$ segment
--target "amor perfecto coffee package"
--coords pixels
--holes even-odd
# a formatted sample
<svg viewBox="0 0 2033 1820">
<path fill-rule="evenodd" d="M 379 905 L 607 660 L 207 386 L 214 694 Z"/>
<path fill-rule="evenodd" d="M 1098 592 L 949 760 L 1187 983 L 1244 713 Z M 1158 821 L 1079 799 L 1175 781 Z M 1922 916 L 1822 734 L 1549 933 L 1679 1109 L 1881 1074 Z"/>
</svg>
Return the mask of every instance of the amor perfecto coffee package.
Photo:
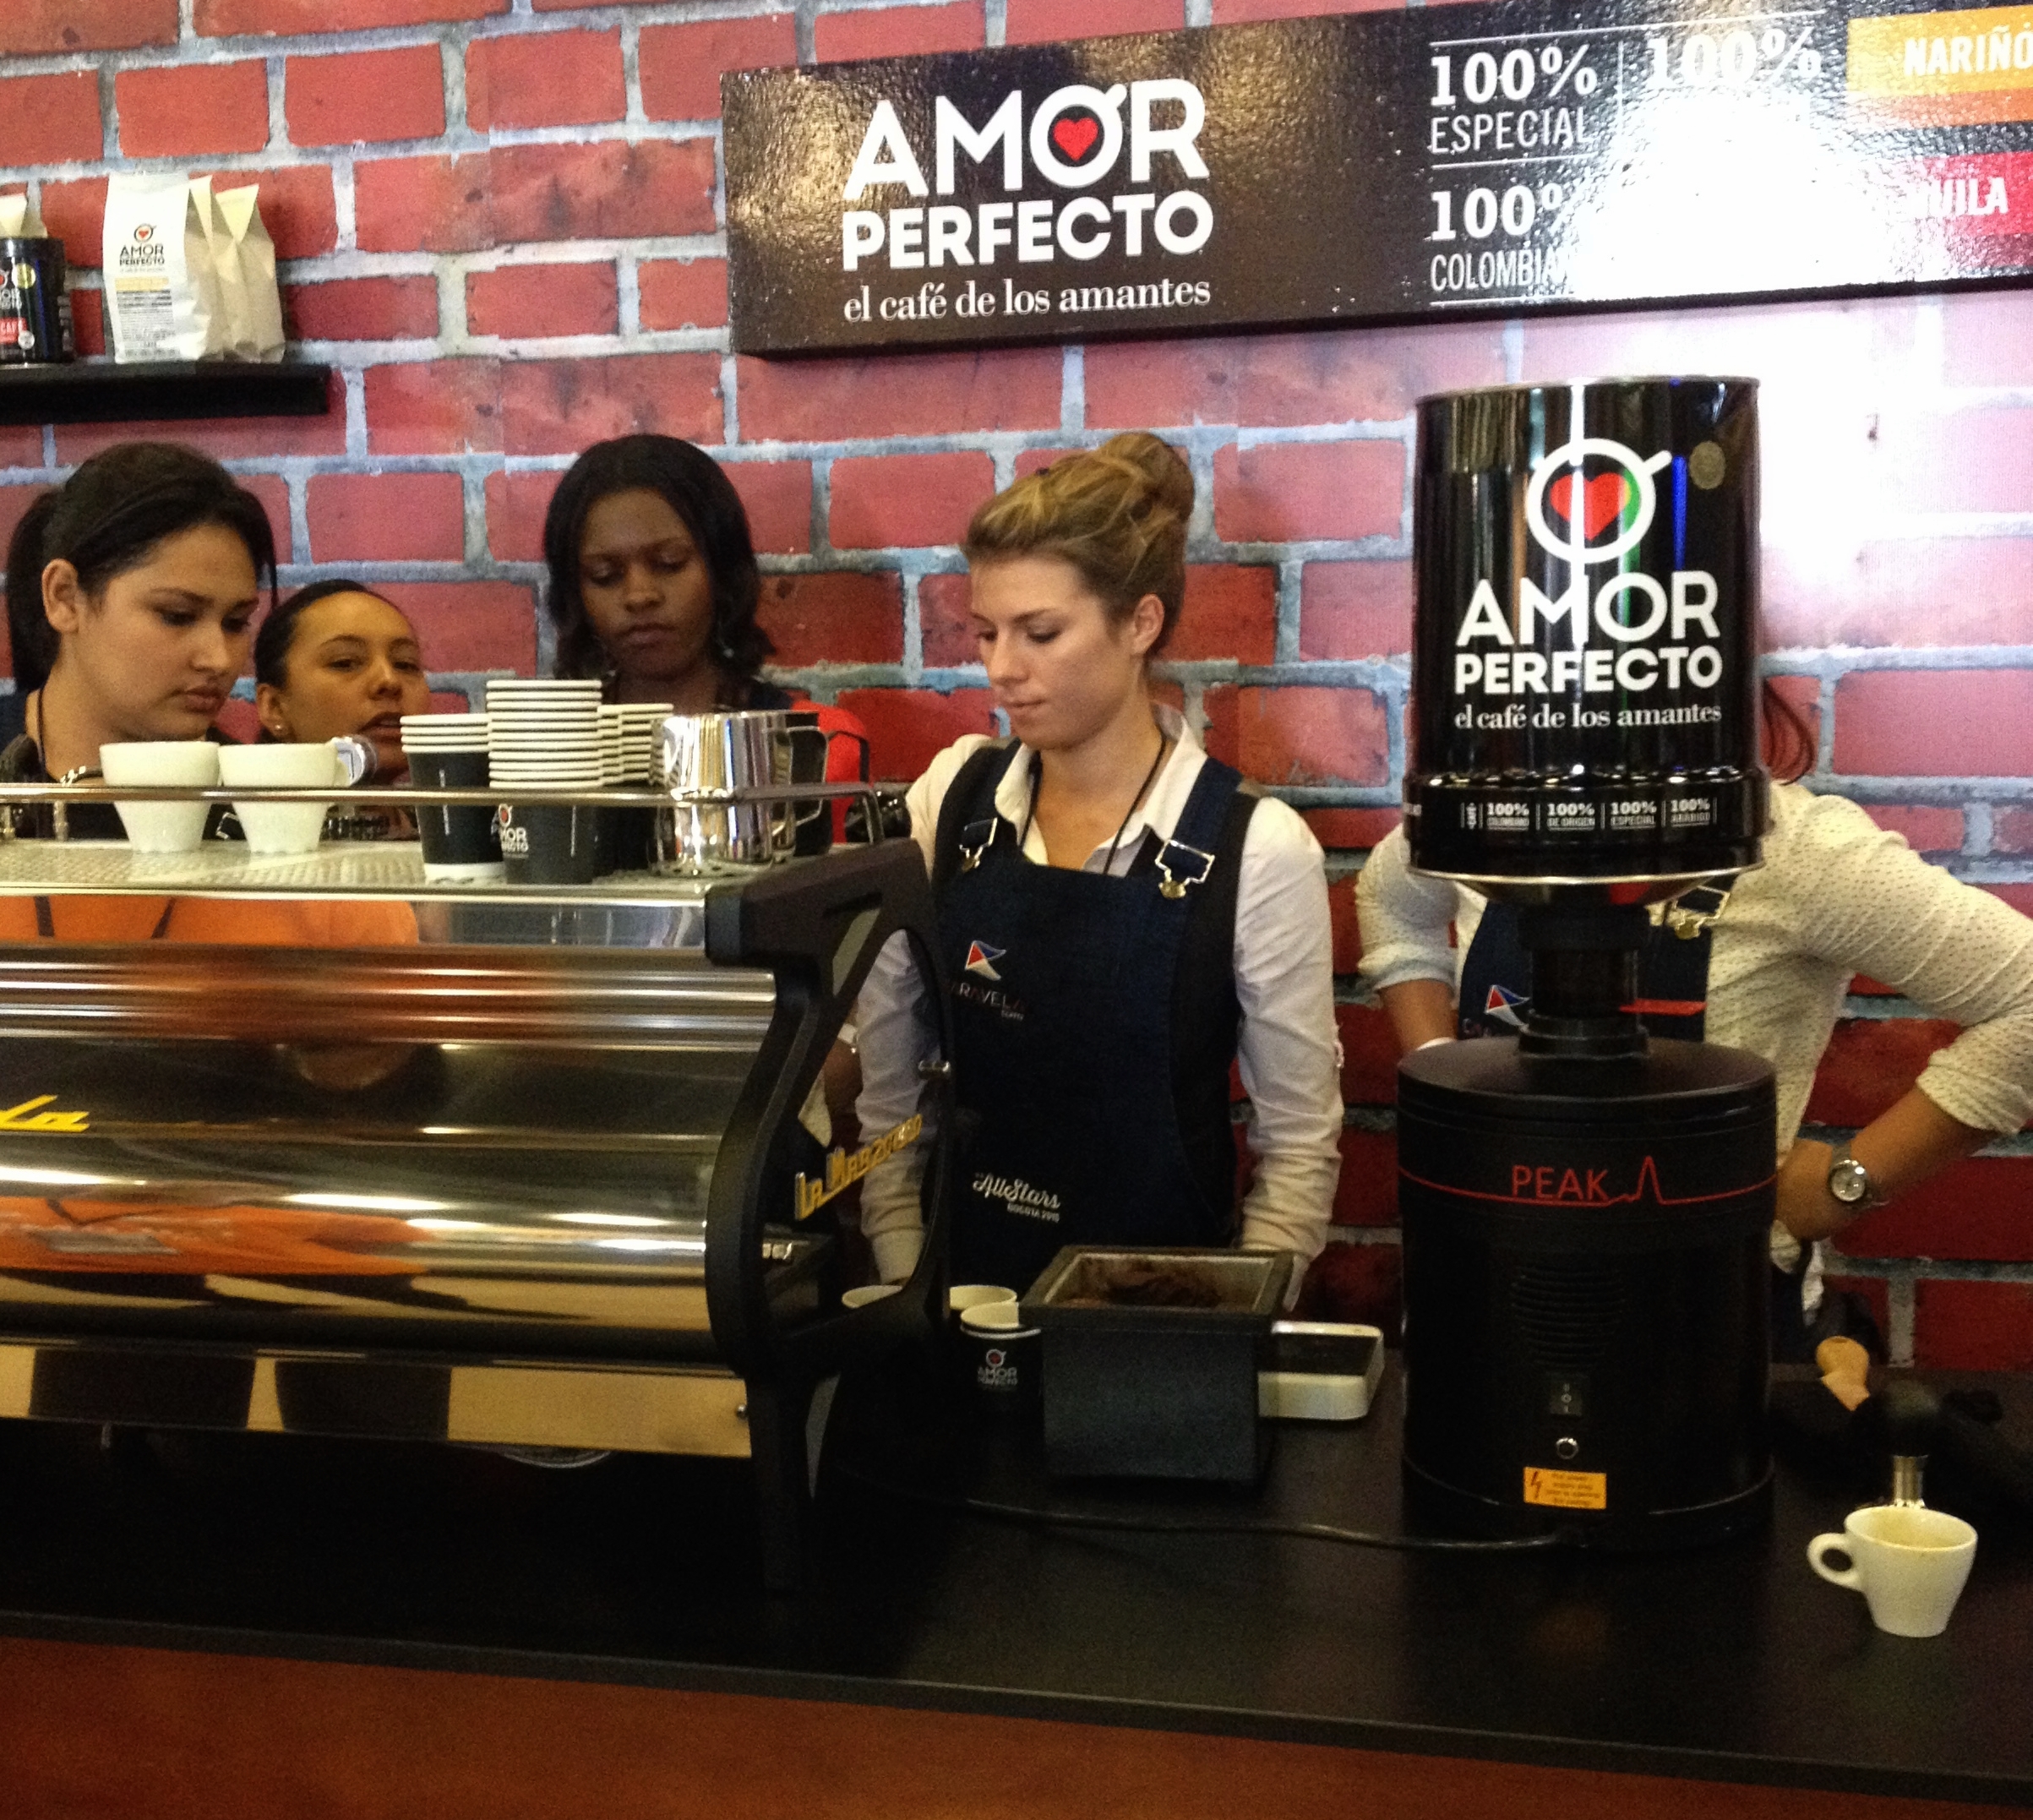
<svg viewBox="0 0 2033 1820">
<path fill-rule="evenodd" d="M 224 232 L 226 249 L 218 260 L 222 273 L 230 259 L 234 275 L 234 286 L 226 292 L 235 352 L 241 358 L 264 361 L 280 361 L 285 346 L 274 244 L 262 221 L 258 205 L 258 185 L 249 184 L 215 192 L 215 215 Z"/>
<path fill-rule="evenodd" d="M 117 173 L 111 178 L 104 231 L 103 262 L 106 319 L 115 359 L 123 362 L 216 358 L 280 359 L 284 347 L 273 244 L 260 222 L 255 184 L 215 193 L 210 179 L 160 173 Z"/>
</svg>

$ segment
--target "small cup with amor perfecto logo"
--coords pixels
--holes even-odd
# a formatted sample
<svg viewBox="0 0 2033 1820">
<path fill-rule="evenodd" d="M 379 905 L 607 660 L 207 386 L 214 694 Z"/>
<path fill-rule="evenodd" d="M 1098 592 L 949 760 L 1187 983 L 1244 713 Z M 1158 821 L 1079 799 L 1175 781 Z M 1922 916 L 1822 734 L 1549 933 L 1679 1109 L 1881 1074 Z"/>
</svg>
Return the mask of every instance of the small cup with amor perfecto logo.
<svg viewBox="0 0 2033 1820">
<path fill-rule="evenodd" d="M 1024 1323 L 1016 1300 L 978 1303 L 960 1311 L 960 1351 L 964 1370 L 972 1381 L 976 1407 L 984 1414 L 1009 1419 L 1026 1419 L 1039 1410 L 1042 1364 L 1041 1330 Z"/>
</svg>

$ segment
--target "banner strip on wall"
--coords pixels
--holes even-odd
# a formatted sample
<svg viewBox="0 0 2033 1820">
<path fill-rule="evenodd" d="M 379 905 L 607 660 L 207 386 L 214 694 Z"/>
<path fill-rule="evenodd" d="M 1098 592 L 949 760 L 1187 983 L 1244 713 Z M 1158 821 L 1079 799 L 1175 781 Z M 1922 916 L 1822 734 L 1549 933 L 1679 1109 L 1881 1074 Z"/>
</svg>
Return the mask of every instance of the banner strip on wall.
<svg viewBox="0 0 2033 1820">
<path fill-rule="evenodd" d="M 733 345 L 755 354 L 1181 333 L 1199 329 L 1391 320 L 1600 305 L 1766 298 L 2013 278 L 2033 272 L 2033 6 L 1889 14 L 1881 1 L 1772 7 L 1636 0 L 1588 5 L 1491 3 L 728 75 L 722 82 Z"/>
</svg>

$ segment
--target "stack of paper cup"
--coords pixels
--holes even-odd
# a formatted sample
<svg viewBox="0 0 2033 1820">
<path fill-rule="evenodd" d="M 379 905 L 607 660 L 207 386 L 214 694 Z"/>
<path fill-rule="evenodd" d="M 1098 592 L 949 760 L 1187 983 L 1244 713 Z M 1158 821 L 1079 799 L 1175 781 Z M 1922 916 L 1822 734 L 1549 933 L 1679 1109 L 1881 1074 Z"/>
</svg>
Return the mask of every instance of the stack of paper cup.
<svg viewBox="0 0 2033 1820">
<path fill-rule="evenodd" d="M 602 711 L 615 717 L 619 726 L 618 784 L 639 787 L 651 782 L 656 773 L 661 726 L 673 711 L 667 703 L 624 703 L 615 709 Z M 611 859 L 613 870 L 635 871 L 650 865 L 656 825 L 656 811 L 640 808 L 614 810 L 611 815 Z"/>
<path fill-rule="evenodd" d="M 663 722 L 676 711 L 669 703 L 624 703 L 619 709 L 623 726 L 624 765 L 623 782 L 647 783 L 659 776 L 660 731 Z"/>
<path fill-rule="evenodd" d="M 413 785 L 423 789 L 480 787 L 490 782 L 488 744 L 489 717 L 484 713 L 404 716 L 401 723 L 403 745 Z M 433 880 L 482 880 L 500 877 L 502 867 L 493 810 L 486 808 L 426 804 L 416 811 L 422 848 L 425 876 Z"/>
<path fill-rule="evenodd" d="M 490 782 L 495 784 L 591 792 L 602 782 L 599 681 L 502 679 L 487 684 Z M 591 806 L 537 804 L 504 804 L 498 815 L 505 876 L 510 883 L 588 883 L 596 876 L 595 816 Z"/>
</svg>

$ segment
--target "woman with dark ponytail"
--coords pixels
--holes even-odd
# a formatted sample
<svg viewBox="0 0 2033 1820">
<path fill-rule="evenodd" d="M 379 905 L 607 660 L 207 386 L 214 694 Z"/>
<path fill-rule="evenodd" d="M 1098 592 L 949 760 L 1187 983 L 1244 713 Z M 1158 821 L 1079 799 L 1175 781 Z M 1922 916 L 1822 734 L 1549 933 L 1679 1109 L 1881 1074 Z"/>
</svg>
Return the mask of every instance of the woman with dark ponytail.
<svg viewBox="0 0 2033 1820">
<path fill-rule="evenodd" d="M 96 769 L 102 744 L 216 737 L 212 724 L 244 665 L 264 585 L 273 598 L 276 564 L 272 531 L 260 502 L 214 460 L 188 449 L 168 444 L 128 443 L 102 450 L 29 508 L 9 541 L 7 572 L 8 618 L 15 657 L 15 693 L 0 699 L 0 782 L 41 782 Z M 111 808 L 84 804 L 68 816 L 74 836 L 119 838 L 121 831 Z"/>
</svg>

